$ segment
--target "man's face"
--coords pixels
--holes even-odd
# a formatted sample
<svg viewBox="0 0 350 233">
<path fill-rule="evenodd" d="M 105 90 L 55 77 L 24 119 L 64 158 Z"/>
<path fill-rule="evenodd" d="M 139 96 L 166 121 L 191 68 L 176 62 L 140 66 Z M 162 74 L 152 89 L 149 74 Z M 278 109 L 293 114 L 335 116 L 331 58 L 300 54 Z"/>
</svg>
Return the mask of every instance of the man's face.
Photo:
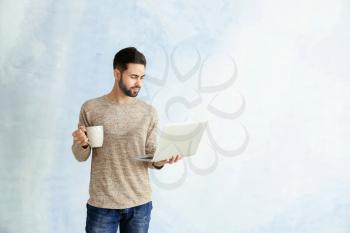
<svg viewBox="0 0 350 233">
<path fill-rule="evenodd" d="M 145 75 L 144 74 L 145 69 L 144 65 L 141 64 L 129 63 L 126 70 L 122 73 L 121 74 L 118 70 L 117 72 L 119 76 L 119 80 L 118 83 L 120 88 L 123 92 L 126 95 L 130 97 L 136 97 L 141 89 L 143 80 Z"/>
</svg>

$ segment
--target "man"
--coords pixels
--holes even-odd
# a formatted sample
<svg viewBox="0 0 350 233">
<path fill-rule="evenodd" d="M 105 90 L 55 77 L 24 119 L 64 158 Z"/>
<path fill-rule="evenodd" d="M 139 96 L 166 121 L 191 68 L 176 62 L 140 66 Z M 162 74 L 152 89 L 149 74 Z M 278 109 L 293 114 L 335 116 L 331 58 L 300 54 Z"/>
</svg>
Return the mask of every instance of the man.
<svg viewBox="0 0 350 233">
<path fill-rule="evenodd" d="M 72 134 L 74 141 L 72 148 L 73 154 L 78 161 L 86 161 L 92 149 L 91 173 L 89 190 L 90 196 L 87 206 L 86 232 L 111 232 L 115 233 L 119 227 L 121 233 L 147 233 L 152 209 L 151 190 L 147 168 L 160 169 L 167 163 L 171 164 L 180 160 L 181 155 L 174 155 L 168 160 L 151 163 L 134 160 L 133 156 L 148 154 L 154 154 L 156 147 L 156 134 L 158 123 L 158 115 L 155 107 L 136 98 L 141 88 L 145 75 L 146 60 L 144 55 L 135 48 L 129 47 L 119 51 L 115 56 L 113 63 L 115 83 L 111 93 L 87 101 L 81 106 L 78 128 Z M 85 127 L 102 125 L 104 129 L 104 141 L 102 147 L 90 149 Z"/>
</svg>

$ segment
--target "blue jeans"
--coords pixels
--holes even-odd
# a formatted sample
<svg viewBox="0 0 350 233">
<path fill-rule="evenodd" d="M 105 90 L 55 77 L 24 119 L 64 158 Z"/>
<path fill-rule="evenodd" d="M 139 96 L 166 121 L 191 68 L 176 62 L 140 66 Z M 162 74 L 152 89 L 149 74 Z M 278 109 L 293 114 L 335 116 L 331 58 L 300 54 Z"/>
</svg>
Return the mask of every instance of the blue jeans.
<svg viewBox="0 0 350 233">
<path fill-rule="evenodd" d="M 119 225 L 120 229 L 120 233 L 147 233 L 151 216 L 151 211 L 153 206 L 151 201 L 142 205 L 124 209 L 112 209 L 100 208 L 92 206 L 87 203 L 87 214 L 86 227 L 85 229 L 87 233 L 116 233 Z"/>
</svg>

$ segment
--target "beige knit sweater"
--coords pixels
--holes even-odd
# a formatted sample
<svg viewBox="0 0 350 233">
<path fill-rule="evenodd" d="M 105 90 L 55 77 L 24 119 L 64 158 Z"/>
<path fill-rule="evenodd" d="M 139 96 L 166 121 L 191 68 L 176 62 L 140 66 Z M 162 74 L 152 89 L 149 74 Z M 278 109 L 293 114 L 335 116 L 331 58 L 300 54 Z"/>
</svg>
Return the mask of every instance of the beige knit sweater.
<svg viewBox="0 0 350 233">
<path fill-rule="evenodd" d="M 106 95 L 86 101 L 81 108 L 78 126 L 95 126 L 102 125 L 104 129 L 104 139 L 102 147 L 92 149 L 91 169 L 89 193 L 90 197 L 88 201 L 89 204 L 97 207 L 117 209 L 128 208 L 143 204 L 150 201 L 152 192 L 149 179 L 148 168 L 153 168 L 151 163 L 137 161 L 131 158 L 133 156 L 147 154 L 154 154 L 156 147 L 156 132 L 158 124 L 158 117 L 156 109 L 151 105 L 141 100 L 135 98 L 131 103 L 119 104 L 111 100 Z M 79 161 L 85 161 L 89 158 L 91 151 L 91 147 L 83 148 L 73 142 L 72 151 L 75 157 Z"/>
</svg>

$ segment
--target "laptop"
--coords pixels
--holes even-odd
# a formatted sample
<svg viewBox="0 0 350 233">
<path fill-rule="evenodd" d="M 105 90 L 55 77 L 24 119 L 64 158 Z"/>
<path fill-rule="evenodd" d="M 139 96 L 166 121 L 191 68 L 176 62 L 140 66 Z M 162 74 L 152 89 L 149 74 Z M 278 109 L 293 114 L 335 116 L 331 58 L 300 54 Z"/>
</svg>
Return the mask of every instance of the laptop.
<svg viewBox="0 0 350 233">
<path fill-rule="evenodd" d="M 154 157 L 152 154 L 148 155 L 143 155 L 132 157 L 137 160 L 151 162 L 155 162 L 168 159 L 174 155 L 179 154 L 183 157 L 191 156 L 196 154 L 198 148 L 202 137 L 205 130 L 207 126 L 207 121 L 202 121 L 198 122 L 175 123 L 166 125 L 163 129 L 158 131 L 159 133 L 159 139 L 157 144 L 157 148 Z"/>
</svg>

